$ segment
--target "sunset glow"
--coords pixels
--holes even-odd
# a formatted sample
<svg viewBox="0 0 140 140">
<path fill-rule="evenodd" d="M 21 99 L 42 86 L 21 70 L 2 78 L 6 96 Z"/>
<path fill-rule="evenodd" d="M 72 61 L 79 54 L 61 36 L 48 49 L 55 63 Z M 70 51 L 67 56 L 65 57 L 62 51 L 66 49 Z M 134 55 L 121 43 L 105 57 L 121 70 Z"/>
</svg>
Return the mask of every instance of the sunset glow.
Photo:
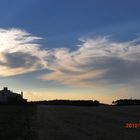
<svg viewBox="0 0 140 140">
<path fill-rule="evenodd" d="M 140 80 L 140 39 L 139 35 L 140 29 L 139 27 L 140 23 L 139 15 L 140 11 L 139 4 L 135 4 L 135 0 L 127 3 L 127 4 L 123 1 L 109 1 L 101 3 L 95 0 L 79 1 L 51 1 L 45 0 L 36 1 L 32 0 L 28 1 L 26 0 L 21 2 L 14 0 L 14 2 L 9 2 L 7 9 L 2 7 L 7 3 L 5 2 L 0 2 L 0 75 L 1 79 L 0 88 L 6 86 L 17 91 L 24 91 L 24 96 L 29 100 L 71 99 L 77 99 L 82 100 L 90 99 L 94 100 L 95 99 L 105 103 L 109 103 L 118 98 L 140 98 L 139 88 Z"/>
</svg>

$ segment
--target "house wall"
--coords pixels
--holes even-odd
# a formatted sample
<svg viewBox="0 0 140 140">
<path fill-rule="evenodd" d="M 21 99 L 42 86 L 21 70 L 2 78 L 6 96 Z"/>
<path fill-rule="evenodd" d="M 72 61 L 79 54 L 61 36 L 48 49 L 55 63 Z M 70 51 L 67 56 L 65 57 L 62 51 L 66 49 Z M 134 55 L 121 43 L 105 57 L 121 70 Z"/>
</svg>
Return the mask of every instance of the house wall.
<svg viewBox="0 0 140 140">
<path fill-rule="evenodd" d="M 6 96 L 0 95 L 0 102 L 8 102 L 8 97 Z"/>
<path fill-rule="evenodd" d="M 8 102 L 10 100 L 20 101 L 22 98 L 22 96 L 18 94 L 9 92 L 10 91 L 0 91 L 0 102 Z"/>
</svg>

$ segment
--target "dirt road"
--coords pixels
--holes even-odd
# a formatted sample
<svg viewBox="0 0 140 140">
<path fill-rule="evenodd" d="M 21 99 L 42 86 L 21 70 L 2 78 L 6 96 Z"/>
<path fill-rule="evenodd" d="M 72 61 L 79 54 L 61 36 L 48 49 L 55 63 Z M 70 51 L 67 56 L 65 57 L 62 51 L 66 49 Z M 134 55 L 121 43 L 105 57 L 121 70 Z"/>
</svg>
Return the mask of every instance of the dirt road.
<svg viewBox="0 0 140 140">
<path fill-rule="evenodd" d="M 35 118 L 34 128 L 38 136 L 38 140 L 139 140 L 140 138 L 140 128 L 130 128 L 132 129 L 125 128 L 125 123 L 131 122 L 134 123 L 140 123 L 140 106 L 120 107 L 82 107 L 62 106 L 38 106 L 37 110 L 36 119 Z"/>
</svg>

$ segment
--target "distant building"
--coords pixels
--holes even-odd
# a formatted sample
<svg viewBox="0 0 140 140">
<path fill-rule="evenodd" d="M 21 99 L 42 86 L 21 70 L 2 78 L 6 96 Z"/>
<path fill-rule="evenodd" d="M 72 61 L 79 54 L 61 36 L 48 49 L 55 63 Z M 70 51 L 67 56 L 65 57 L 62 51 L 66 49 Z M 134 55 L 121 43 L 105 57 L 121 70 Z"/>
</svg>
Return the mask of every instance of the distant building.
<svg viewBox="0 0 140 140">
<path fill-rule="evenodd" d="M 27 102 L 27 100 L 23 98 L 23 92 L 20 93 L 22 94 L 15 93 L 7 89 L 9 88 L 5 87 L 4 86 L 3 90 L 0 90 L 0 103 L 16 103 L 14 104 L 19 103 L 23 103 Z"/>
</svg>

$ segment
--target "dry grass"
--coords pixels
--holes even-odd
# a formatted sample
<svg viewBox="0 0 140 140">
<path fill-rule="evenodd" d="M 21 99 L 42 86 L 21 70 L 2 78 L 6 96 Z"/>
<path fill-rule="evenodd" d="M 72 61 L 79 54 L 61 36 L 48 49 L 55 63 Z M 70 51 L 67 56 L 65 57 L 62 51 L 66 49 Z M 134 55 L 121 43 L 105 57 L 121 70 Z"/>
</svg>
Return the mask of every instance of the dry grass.
<svg viewBox="0 0 140 140">
<path fill-rule="evenodd" d="M 139 140 L 140 138 L 140 128 L 135 129 L 137 128 L 127 129 L 125 127 L 125 123 L 130 122 L 135 122 L 139 123 L 140 121 L 140 106 L 125 106 L 121 107 L 115 106 L 102 107 L 104 106 L 98 107 L 83 107 L 61 106 L 38 106 L 35 125 L 35 129 L 39 137 L 38 139 L 41 140 Z"/>
<path fill-rule="evenodd" d="M 32 134 L 30 126 L 31 126 L 32 116 L 35 111 L 35 107 L 31 106 L 20 106 L 16 105 L 10 106 L 7 105 L 3 106 L 1 104 L 0 109 L 0 140 L 30 140 L 32 138 Z"/>
</svg>

